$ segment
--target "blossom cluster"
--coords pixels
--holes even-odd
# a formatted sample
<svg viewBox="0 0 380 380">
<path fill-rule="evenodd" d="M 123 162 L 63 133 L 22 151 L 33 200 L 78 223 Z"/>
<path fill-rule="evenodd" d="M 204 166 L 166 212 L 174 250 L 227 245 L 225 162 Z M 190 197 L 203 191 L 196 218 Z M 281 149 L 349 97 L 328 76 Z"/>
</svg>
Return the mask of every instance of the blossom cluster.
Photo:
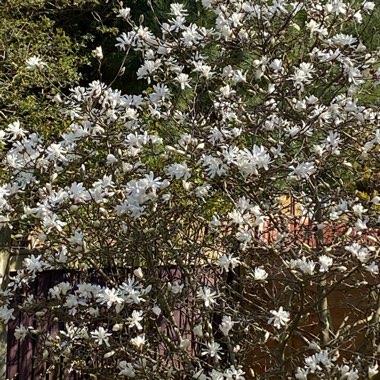
<svg viewBox="0 0 380 380">
<path fill-rule="evenodd" d="M 200 5 L 207 21 L 195 21 L 184 4 L 173 3 L 157 34 L 131 18 L 133 11 L 121 5 L 118 15 L 130 29 L 116 37 L 115 48 L 127 56 L 133 51 L 142 58 L 136 75 L 147 87 L 139 94 L 126 94 L 98 80 L 72 89 L 69 96 L 57 102 L 65 121 L 59 133 L 41 132 L 17 119 L 11 120 L 0 133 L 2 148 L 2 184 L 0 188 L 0 227 L 29 238 L 29 255 L 1 294 L 0 319 L 7 324 L 22 312 L 36 317 L 35 326 L 19 325 L 14 332 L 17 339 L 38 339 L 46 372 L 59 365 L 78 373 L 97 372 L 99 378 L 133 377 L 159 379 L 245 380 L 254 372 L 263 379 L 277 378 L 279 371 L 303 380 L 314 374 L 327 379 L 330 374 L 355 380 L 375 365 L 371 358 L 378 348 L 378 312 L 373 298 L 379 298 L 379 197 L 375 193 L 362 200 L 352 188 L 359 162 L 375 163 L 380 147 L 380 112 L 360 98 L 363 92 L 373 90 L 377 84 L 367 72 L 376 67 L 380 55 L 366 47 L 357 31 L 374 8 L 372 1 L 284 1 L 201 0 Z M 350 292 L 358 291 L 369 303 L 354 305 L 356 321 L 333 322 L 328 298 L 343 287 L 349 300 Z M 33 285 L 47 269 L 71 273 L 67 280 L 54 282 L 46 294 L 33 295 Z M 25 66 L 43 76 L 46 64 L 40 57 L 30 57 Z M 291 338 L 302 338 L 302 349 L 291 355 Z M 365 353 L 356 351 L 362 336 L 371 341 Z M 310 356 L 310 334 L 320 351 Z M 99 61 L 105 58 L 100 46 L 93 52 Z M 60 328 L 44 331 L 45 324 L 58 324 Z M 311 331 L 310 325 L 320 325 L 320 332 Z"/>
</svg>

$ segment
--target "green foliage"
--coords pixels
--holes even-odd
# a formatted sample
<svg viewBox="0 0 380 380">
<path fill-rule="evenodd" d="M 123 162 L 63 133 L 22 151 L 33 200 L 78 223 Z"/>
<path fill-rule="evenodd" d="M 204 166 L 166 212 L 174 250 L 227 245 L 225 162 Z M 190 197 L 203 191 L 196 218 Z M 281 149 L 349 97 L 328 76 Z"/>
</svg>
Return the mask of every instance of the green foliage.
<svg viewBox="0 0 380 380">
<path fill-rule="evenodd" d="M 0 69 L 0 108 L 2 112 L 1 127 L 5 126 L 16 119 L 20 119 L 22 123 L 27 124 L 40 131 L 49 128 L 59 128 L 61 117 L 52 100 L 54 95 L 78 82 L 80 78 L 79 68 L 89 62 L 88 55 L 78 53 L 85 44 L 71 39 L 62 28 L 57 27 L 54 20 L 40 10 L 44 5 L 44 1 L 26 0 L 8 0 L 0 6 L 0 12 L 3 16 L 0 20 L 0 48 L 1 52 Z M 48 65 L 41 71 L 32 71 L 27 69 L 26 60 L 34 56 L 40 57 Z"/>
<path fill-rule="evenodd" d="M 126 30 L 125 23 L 121 18 L 115 17 L 120 2 L 116 0 L 105 1 L 93 0 L 58 0 L 53 2 L 46 0 L 4 0 L 0 5 L 0 88 L 0 128 L 5 128 L 9 123 L 18 119 L 25 125 L 29 125 L 40 132 L 47 129 L 60 127 L 62 117 L 52 99 L 57 93 L 66 94 L 70 88 L 81 83 L 88 83 L 93 80 L 100 79 L 106 83 L 114 82 L 113 87 L 132 93 L 141 92 L 148 85 L 142 81 L 137 81 L 135 73 L 140 64 L 140 58 L 136 55 L 129 56 L 126 61 L 124 75 L 114 80 L 125 57 L 123 53 L 114 51 L 115 36 Z M 147 3 L 133 0 L 123 4 L 132 8 L 134 18 L 138 18 L 142 12 L 146 15 L 144 23 L 150 25 L 154 30 L 154 25 L 158 26 L 157 20 L 169 10 L 169 1 L 163 0 L 158 4 L 158 15 L 147 10 Z M 26 69 L 26 60 L 35 55 L 48 64 L 43 70 L 31 71 Z M 99 64 L 90 52 L 98 46 L 102 46 L 105 56 L 99 71 Z"/>
</svg>

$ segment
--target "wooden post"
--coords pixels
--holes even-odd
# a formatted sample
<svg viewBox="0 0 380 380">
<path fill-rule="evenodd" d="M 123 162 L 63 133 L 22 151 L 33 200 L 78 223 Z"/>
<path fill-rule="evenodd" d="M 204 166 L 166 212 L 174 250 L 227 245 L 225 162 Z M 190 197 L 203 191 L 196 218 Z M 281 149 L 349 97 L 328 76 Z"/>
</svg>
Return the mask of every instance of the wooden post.
<svg viewBox="0 0 380 380">
<path fill-rule="evenodd" d="M 9 228 L 3 227 L 0 231 L 0 287 L 3 291 L 7 284 L 9 268 L 10 258 L 10 252 L 11 232 Z M 5 323 L 0 322 L 0 380 L 6 380 L 7 353 L 7 327 Z"/>
</svg>

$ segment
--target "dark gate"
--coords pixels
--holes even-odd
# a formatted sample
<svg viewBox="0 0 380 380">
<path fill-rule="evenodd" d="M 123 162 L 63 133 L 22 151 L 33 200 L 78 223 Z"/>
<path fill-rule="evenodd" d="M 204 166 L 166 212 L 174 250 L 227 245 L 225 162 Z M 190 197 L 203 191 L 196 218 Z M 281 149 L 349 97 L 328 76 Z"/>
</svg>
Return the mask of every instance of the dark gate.
<svg viewBox="0 0 380 380">
<path fill-rule="evenodd" d="M 17 340 L 15 337 L 15 329 L 22 324 L 23 326 L 27 327 L 31 326 L 37 328 L 36 321 L 33 314 L 17 312 L 15 320 L 10 320 L 8 324 L 7 353 L 7 379 L 12 380 L 86 380 L 88 377 L 62 370 L 59 365 L 52 369 L 50 373 L 43 375 L 46 371 L 43 365 L 36 360 L 37 354 L 40 348 L 37 338 L 27 337 L 23 340 Z M 38 297 L 47 297 L 49 288 L 54 286 L 70 277 L 68 273 L 63 271 L 46 271 L 39 274 L 35 282 L 30 289 L 30 293 Z M 49 331 L 52 335 L 60 328 L 57 323 L 55 326 L 50 326 Z"/>
</svg>

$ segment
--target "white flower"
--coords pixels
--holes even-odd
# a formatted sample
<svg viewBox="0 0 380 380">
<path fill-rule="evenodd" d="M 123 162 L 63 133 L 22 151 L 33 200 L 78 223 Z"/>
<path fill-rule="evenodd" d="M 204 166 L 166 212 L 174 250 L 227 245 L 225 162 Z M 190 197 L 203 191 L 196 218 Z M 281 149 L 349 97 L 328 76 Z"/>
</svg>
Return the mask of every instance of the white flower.
<svg viewBox="0 0 380 380">
<path fill-rule="evenodd" d="M 141 348 L 146 343 L 145 334 L 141 334 L 136 337 L 131 339 L 131 343 L 138 348 Z"/>
<path fill-rule="evenodd" d="M 29 273 L 38 272 L 39 272 L 43 271 L 46 266 L 46 264 L 43 260 L 41 255 L 37 256 L 32 255 L 28 258 L 24 259 L 24 264 L 26 268 Z"/>
<path fill-rule="evenodd" d="M 112 333 L 109 333 L 108 330 L 104 329 L 103 327 L 99 327 L 99 328 L 95 330 L 90 333 L 92 338 L 93 338 L 98 345 L 102 345 L 104 343 L 105 345 L 109 347 L 110 346 L 109 341 L 109 337 L 112 336 Z"/>
<path fill-rule="evenodd" d="M 321 255 L 319 258 L 320 268 L 319 272 L 328 272 L 329 268 L 331 267 L 333 263 L 333 259 L 332 258 L 325 255 Z"/>
<path fill-rule="evenodd" d="M 195 66 L 194 71 L 196 72 L 200 72 L 201 76 L 206 77 L 204 78 L 209 79 L 215 74 L 212 70 L 212 67 L 204 64 L 201 62 L 194 61 L 193 64 Z"/>
<path fill-rule="evenodd" d="M 363 220 L 359 218 L 359 220 L 358 218 L 355 224 L 355 229 L 356 227 L 357 231 L 362 231 L 366 229 L 367 229 L 367 223 L 366 225 L 367 221 L 365 220 Z"/>
<path fill-rule="evenodd" d="M 278 311 L 274 310 L 269 311 L 274 316 L 270 318 L 269 317 L 268 323 L 270 324 L 274 323 L 272 324 L 278 329 L 282 328 L 280 327 L 282 326 L 286 326 L 287 324 L 290 320 L 290 316 L 289 312 L 285 311 L 282 306 L 281 306 Z"/>
<path fill-rule="evenodd" d="M 333 211 L 329 214 L 329 218 L 331 221 L 335 221 L 339 219 L 340 215 L 340 213 L 335 211 Z"/>
<path fill-rule="evenodd" d="M 366 271 L 370 273 L 372 275 L 378 275 L 379 273 L 379 269 L 378 265 L 374 262 L 372 262 L 368 265 L 365 265 L 364 267 Z"/>
<path fill-rule="evenodd" d="M 302 62 L 299 67 L 300 68 L 296 68 L 294 75 L 290 77 L 294 82 L 295 85 L 300 87 L 302 90 L 303 88 L 304 83 L 309 83 L 312 78 L 312 73 L 315 71 L 313 65 L 309 63 Z"/>
<path fill-rule="evenodd" d="M 22 128 L 20 126 L 20 120 L 19 122 L 18 120 L 14 122 L 9 124 L 5 130 L 6 134 L 7 132 L 8 138 L 11 142 L 12 141 L 16 139 L 25 137 L 26 135 L 26 131 Z"/>
<path fill-rule="evenodd" d="M 336 15 L 342 14 L 345 15 L 347 10 L 347 4 L 346 4 L 341 0 L 330 0 L 325 6 L 325 10 L 329 13 L 333 13 Z"/>
<path fill-rule="evenodd" d="M 23 341 L 26 337 L 31 329 L 32 331 L 33 329 L 33 327 L 28 327 L 28 328 L 21 324 L 21 325 L 16 328 L 14 334 L 14 335 L 17 340 Z"/>
<path fill-rule="evenodd" d="M 237 258 L 232 257 L 232 254 L 228 255 L 228 256 L 224 254 L 224 255 L 219 258 L 218 262 L 218 266 L 223 269 L 223 270 L 228 271 L 230 267 L 233 269 L 241 264 L 240 260 Z"/>
<path fill-rule="evenodd" d="M 72 289 L 72 286 L 67 282 L 62 282 L 52 288 L 49 289 L 49 293 L 51 297 L 52 298 L 61 299 L 61 295 L 65 295 L 69 292 L 68 291 Z"/>
<path fill-rule="evenodd" d="M 353 213 L 360 218 L 363 216 L 361 215 L 367 211 L 368 210 L 364 208 L 362 204 L 359 203 L 359 204 L 354 205 L 352 208 Z"/>
<path fill-rule="evenodd" d="M 300 258 L 297 262 L 297 267 L 305 274 L 309 275 L 313 275 L 316 263 L 310 260 L 308 260 L 304 257 L 303 256 L 301 260 Z"/>
<path fill-rule="evenodd" d="M 328 34 L 328 30 L 322 25 L 324 24 L 318 24 L 315 20 L 311 19 L 306 25 L 309 30 L 310 28 L 310 33 L 312 34 L 317 33 L 323 36 L 327 36 Z"/>
<path fill-rule="evenodd" d="M 185 350 L 189 348 L 191 345 L 191 341 L 188 339 L 181 339 L 180 341 L 180 345 L 178 346 L 182 349 L 186 349 Z"/>
<path fill-rule="evenodd" d="M 244 230 L 240 232 L 237 232 L 235 235 L 238 241 L 242 243 L 248 243 L 252 241 L 252 231 L 250 230 Z"/>
<path fill-rule="evenodd" d="M 307 380 L 307 376 L 309 371 L 309 369 L 307 369 L 297 368 L 297 373 L 296 371 L 295 378 L 298 380 Z"/>
<path fill-rule="evenodd" d="M 367 11 L 372 11 L 375 7 L 376 6 L 374 2 L 366 1 L 364 1 L 363 4 L 363 9 Z"/>
<path fill-rule="evenodd" d="M 132 378 L 136 376 L 134 369 L 131 363 L 129 363 L 125 361 L 121 361 L 118 366 L 119 366 L 120 369 L 119 376 L 125 376 L 130 377 Z"/>
<path fill-rule="evenodd" d="M 120 17 L 126 20 L 129 18 L 130 14 L 130 8 L 126 7 L 127 8 L 123 8 L 119 9 L 119 13 L 118 13 L 117 17 Z"/>
<path fill-rule="evenodd" d="M 235 84 L 238 83 L 242 82 L 246 82 L 246 73 L 244 73 L 240 70 L 234 70 L 232 73 L 232 80 Z"/>
<path fill-rule="evenodd" d="M 6 306 L 1 306 L 0 309 L 0 320 L 2 320 L 6 325 L 9 321 L 10 320 L 14 320 L 15 318 L 13 315 L 14 309 L 8 309 L 8 307 Z"/>
<path fill-rule="evenodd" d="M 93 56 L 99 60 L 102 60 L 103 58 L 103 54 L 102 47 L 100 46 L 98 47 L 96 47 L 92 52 Z"/>
<path fill-rule="evenodd" d="M 152 308 L 152 312 L 157 316 L 159 316 L 161 313 L 162 312 L 160 307 L 156 305 L 157 306 L 155 306 Z"/>
<path fill-rule="evenodd" d="M 112 331 L 115 332 L 121 331 L 123 328 L 123 324 L 122 324 L 116 323 L 118 324 L 114 324 L 113 328 L 112 326 Z"/>
<path fill-rule="evenodd" d="M 290 169 L 292 169 L 292 173 L 291 171 L 290 175 L 294 175 L 300 178 L 308 178 L 308 177 L 316 172 L 316 170 L 313 162 L 305 162 L 297 165 L 297 167 L 291 166 L 290 165 Z"/>
<path fill-rule="evenodd" d="M 375 364 L 370 366 L 369 368 L 368 366 L 368 378 L 370 379 L 375 376 L 375 375 L 379 373 L 378 366 L 378 365 L 376 362 Z"/>
<path fill-rule="evenodd" d="M 170 14 L 174 15 L 175 16 L 187 16 L 188 14 L 188 13 L 184 5 L 184 4 L 177 3 L 173 3 L 171 4 L 170 5 Z"/>
<path fill-rule="evenodd" d="M 143 327 L 142 326 L 140 322 L 143 320 L 143 311 L 138 311 L 134 310 L 132 313 L 131 317 L 127 318 L 127 323 L 128 323 L 130 328 L 136 327 L 138 330 L 142 330 Z"/>
<path fill-rule="evenodd" d="M 177 282 L 179 281 L 175 281 L 171 284 L 170 282 L 168 285 L 168 286 L 170 290 L 173 294 L 180 294 L 182 291 L 184 287 L 184 284 L 181 284 Z"/>
<path fill-rule="evenodd" d="M 341 375 L 340 380 L 356 380 L 359 378 L 357 370 L 349 369 L 351 368 L 347 365 L 343 365 L 340 367 Z"/>
<path fill-rule="evenodd" d="M 202 6 L 207 9 L 212 9 L 212 6 L 215 0 L 202 0 Z"/>
<path fill-rule="evenodd" d="M 106 304 L 108 309 L 112 307 L 115 303 L 116 306 L 124 304 L 124 300 L 121 296 L 121 294 L 120 290 L 113 288 L 105 288 L 98 294 L 97 295 L 97 302 L 101 304 Z M 117 309 L 120 310 L 120 308 Z"/>
<path fill-rule="evenodd" d="M 363 247 L 359 244 L 357 243 L 353 243 L 349 246 L 345 246 L 345 250 L 349 251 L 353 256 L 357 256 L 359 252 L 362 248 Z"/>
<path fill-rule="evenodd" d="M 333 37 L 332 36 L 331 42 L 336 45 L 341 46 L 350 46 L 356 43 L 357 43 L 357 39 L 350 35 L 342 34 L 338 34 Z"/>
<path fill-rule="evenodd" d="M 89 199 L 90 196 L 89 193 L 84 186 L 82 182 L 79 183 L 75 182 L 71 184 L 70 191 L 70 198 L 71 198 L 76 202 L 82 203 Z"/>
<path fill-rule="evenodd" d="M 211 306 L 211 305 L 215 304 L 218 297 L 217 293 L 210 288 L 206 286 L 197 291 L 197 298 L 202 299 L 206 308 L 212 307 Z"/>
<path fill-rule="evenodd" d="M 215 157 L 208 155 L 203 155 L 202 159 L 203 163 L 202 164 L 205 168 L 205 170 L 210 178 L 214 178 L 216 175 L 221 176 L 222 176 L 227 173 L 226 172 L 227 168 L 219 157 Z"/>
<path fill-rule="evenodd" d="M 230 316 L 223 316 L 222 322 L 219 326 L 219 328 L 225 336 L 228 336 L 229 332 L 233 327 L 234 324 L 238 322 L 232 321 L 232 320 Z"/>
<path fill-rule="evenodd" d="M 176 80 L 180 85 L 180 87 L 183 91 L 186 87 L 191 88 L 190 84 L 189 83 L 189 75 L 187 74 L 182 73 L 177 76 Z"/>
<path fill-rule="evenodd" d="M 67 161 L 66 154 L 67 153 L 65 149 L 63 148 L 63 144 L 59 144 L 53 143 L 47 148 L 46 152 L 47 154 L 46 159 L 50 161 L 51 160 L 55 161 L 56 160 L 60 160 L 63 162 Z"/>
<path fill-rule="evenodd" d="M 108 154 L 106 158 L 106 164 L 109 166 L 113 165 L 114 163 L 118 162 L 118 160 L 115 155 L 111 154 Z"/>
<path fill-rule="evenodd" d="M 269 66 L 273 71 L 278 72 L 282 70 L 282 60 L 278 59 L 274 59 Z"/>
<path fill-rule="evenodd" d="M 226 380 L 244 380 L 246 379 L 242 376 L 246 373 L 241 369 L 239 368 L 235 368 L 235 366 L 233 365 L 228 369 L 226 370 L 225 374 Z"/>
<path fill-rule="evenodd" d="M 311 373 L 315 373 L 315 371 L 323 369 L 319 366 L 319 363 L 315 356 L 316 355 L 313 355 L 306 358 L 305 359 L 305 363 L 308 368 L 306 369 L 310 370 Z"/>
<path fill-rule="evenodd" d="M 363 263 L 368 261 L 370 257 L 370 252 L 368 248 L 364 247 L 359 250 L 359 251 L 356 255 L 356 257 L 359 261 Z"/>
<path fill-rule="evenodd" d="M 209 379 L 212 380 L 224 380 L 225 378 L 222 372 L 218 371 L 214 369 L 209 374 Z"/>
<path fill-rule="evenodd" d="M 181 178 L 186 181 L 187 180 L 191 177 L 191 172 L 186 163 L 185 162 L 181 163 L 182 164 L 176 163 L 171 165 L 166 168 L 165 171 L 167 174 L 171 176 L 171 178 L 181 179 Z"/>
<path fill-rule="evenodd" d="M 197 43 L 201 38 L 201 36 L 198 32 L 197 29 L 198 27 L 194 24 L 192 24 L 185 28 L 185 29 L 182 33 L 182 40 L 183 42 L 186 47 L 190 47 Z"/>
<path fill-rule="evenodd" d="M 232 89 L 231 89 L 230 85 L 227 84 L 219 89 L 221 94 L 224 98 L 230 98 L 234 93 L 235 95 L 236 91 Z"/>
<path fill-rule="evenodd" d="M 78 229 L 77 228 L 74 232 L 74 235 L 71 235 L 69 239 L 69 242 L 74 245 L 79 245 L 79 246 L 83 245 L 84 239 L 84 235 L 82 231 Z"/>
<path fill-rule="evenodd" d="M 316 354 L 315 355 L 316 360 L 320 363 L 326 367 L 327 367 L 331 366 L 332 362 L 335 359 L 330 359 L 328 350 L 324 350 L 320 352 L 319 352 Z"/>
<path fill-rule="evenodd" d="M 194 325 L 193 331 L 194 335 L 199 337 L 203 337 L 202 325 L 196 325 L 195 327 Z"/>
<path fill-rule="evenodd" d="M 65 326 L 65 330 L 61 330 L 60 333 L 61 335 L 70 339 L 71 340 L 89 339 L 87 327 L 80 327 L 76 326 L 72 323 L 66 323 Z"/>
<path fill-rule="evenodd" d="M 220 227 L 222 224 L 220 220 L 218 215 L 214 214 L 215 215 L 212 215 L 210 223 L 209 221 L 209 226 L 215 228 Z"/>
<path fill-rule="evenodd" d="M 138 268 L 133 271 L 133 273 L 138 279 L 143 280 L 144 277 L 141 267 Z"/>
<path fill-rule="evenodd" d="M 165 100 L 170 97 L 171 94 L 169 89 L 166 85 L 156 84 L 158 85 L 153 85 L 153 88 L 154 92 L 149 95 L 149 98 L 153 104 L 154 102 L 155 104 Z"/>
<path fill-rule="evenodd" d="M 47 64 L 41 60 L 42 59 L 35 55 L 26 60 L 27 69 L 32 71 L 37 69 L 41 69 L 45 67 Z"/>
<path fill-rule="evenodd" d="M 207 355 L 211 357 L 211 358 L 215 358 L 219 360 L 221 359 L 221 356 L 219 354 L 221 351 L 221 347 L 219 343 L 213 342 L 208 342 L 207 344 L 207 348 L 201 351 L 203 352 L 201 354 L 202 356 Z"/>
<path fill-rule="evenodd" d="M 255 267 L 253 278 L 254 276 L 254 280 L 259 281 L 265 281 L 267 279 L 268 275 L 268 274 L 263 267 L 257 267 L 256 269 Z"/>
<path fill-rule="evenodd" d="M 195 189 L 195 193 L 196 197 L 203 199 L 208 196 L 208 193 L 211 187 L 210 185 L 201 185 L 203 186 L 199 186 Z"/>
</svg>

